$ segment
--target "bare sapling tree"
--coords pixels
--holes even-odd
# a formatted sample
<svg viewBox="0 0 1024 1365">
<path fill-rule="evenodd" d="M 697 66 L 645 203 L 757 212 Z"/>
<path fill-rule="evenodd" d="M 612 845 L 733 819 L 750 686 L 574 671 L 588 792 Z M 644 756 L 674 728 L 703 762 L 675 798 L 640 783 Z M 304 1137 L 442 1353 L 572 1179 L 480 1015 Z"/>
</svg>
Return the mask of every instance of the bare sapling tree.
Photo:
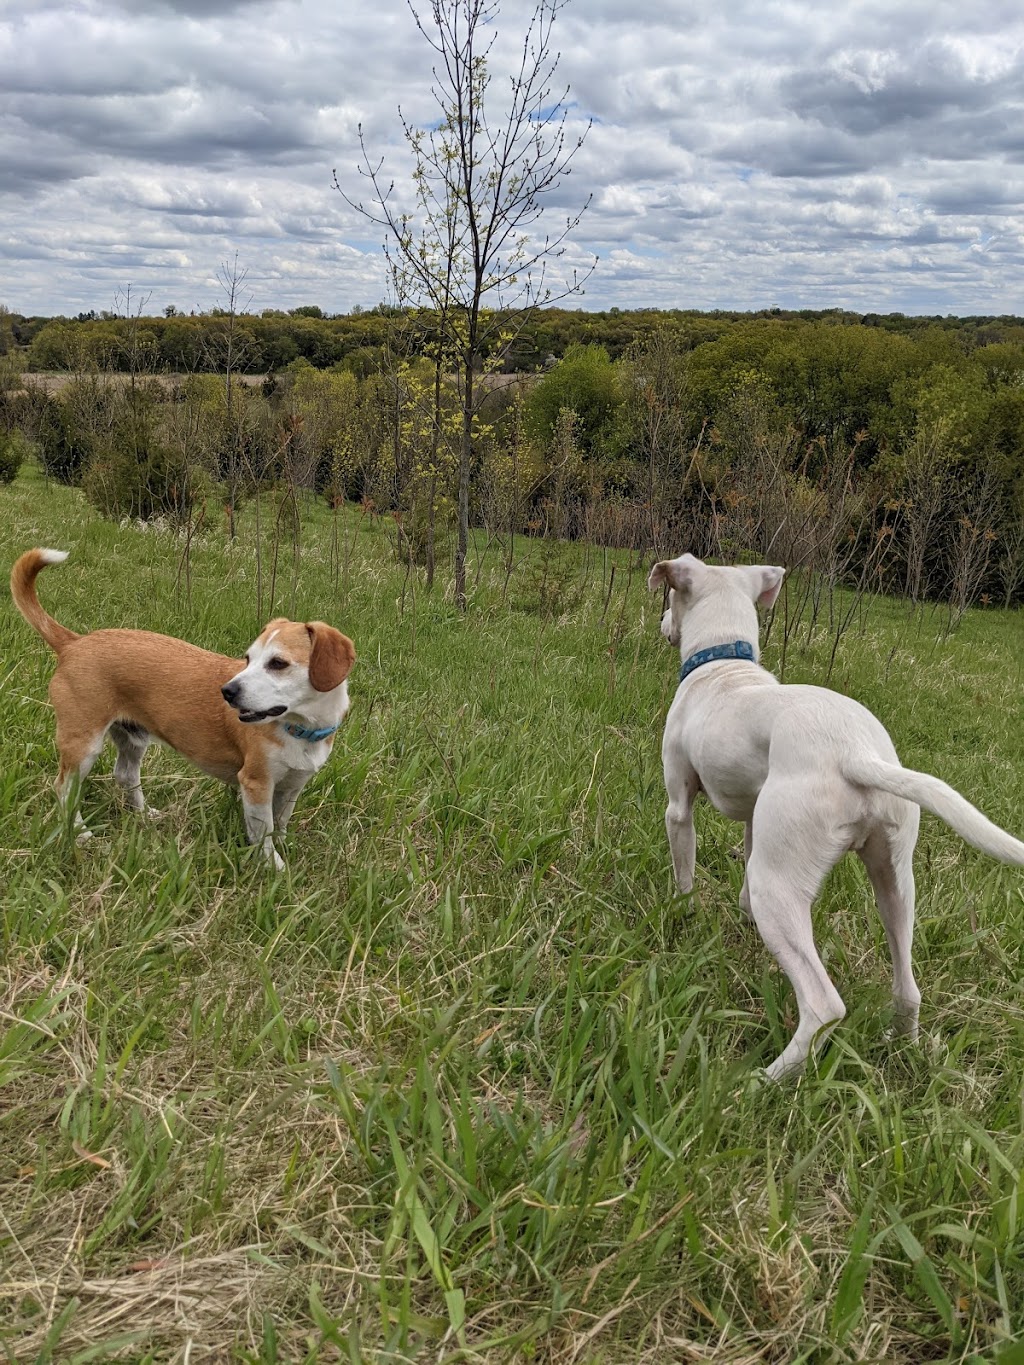
<svg viewBox="0 0 1024 1365">
<path fill-rule="evenodd" d="M 245 457 L 242 424 L 236 392 L 236 376 L 251 360 L 252 338 L 239 327 L 239 315 L 246 313 L 252 302 L 252 294 L 243 297 L 248 272 L 247 268 L 240 268 L 237 251 L 232 261 L 224 261 L 217 270 L 217 279 L 222 292 L 223 305 L 215 312 L 220 324 L 210 337 L 210 362 L 224 374 L 224 430 L 223 469 L 227 495 L 226 508 L 229 538 L 235 540 L 237 510 L 243 484 Z"/>
<path fill-rule="evenodd" d="M 1001 536 L 1002 552 L 998 559 L 997 570 L 1003 593 L 1004 605 L 1008 607 L 1017 599 L 1024 581 L 1024 482 L 1018 481 L 1004 515 Z"/>
<path fill-rule="evenodd" d="M 120 334 L 120 367 L 126 370 L 129 377 L 128 386 L 133 395 L 143 373 L 151 373 L 154 367 L 153 357 L 152 336 L 144 334 L 142 323 L 151 297 L 148 293 L 133 300 L 131 282 L 115 292 L 113 315 L 125 322 Z"/>
<path fill-rule="evenodd" d="M 501 353 L 532 310 L 579 292 L 597 260 L 581 272 L 572 269 L 558 287 L 548 285 L 548 266 L 564 254 L 566 241 L 580 221 L 590 197 L 550 233 L 542 232 L 538 222 L 567 175 L 590 126 L 574 135 L 569 127 L 568 87 L 554 89 L 559 55 L 551 46 L 553 24 L 567 0 L 537 0 L 497 119 L 492 115 L 490 66 L 501 0 L 433 0 L 426 18 L 410 6 L 414 21 L 435 54 L 432 93 L 440 115 L 427 129 L 415 126 L 399 111 L 403 137 L 413 160 L 413 200 L 395 194 L 395 183 L 384 174 L 382 160 L 372 160 L 360 126 L 361 173 L 369 182 L 373 196 L 366 201 L 350 198 L 334 174 L 334 184 L 351 206 L 384 231 L 389 282 L 399 306 L 431 309 L 438 329 L 437 352 L 457 375 L 459 410 L 457 529 L 454 588 L 456 603 L 465 610 L 469 512 L 475 421 L 485 390 L 479 379 L 484 357 Z"/>
<path fill-rule="evenodd" d="M 695 455 L 687 439 L 687 416 L 685 402 L 686 373 L 680 347 L 663 327 L 658 327 L 648 339 L 634 344 L 628 349 L 624 368 L 626 396 L 632 429 L 636 434 L 638 456 L 645 461 L 647 468 L 646 510 L 649 520 L 649 544 L 656 557 L 661 557 L 667 543 L 670 506 L 683 498 Z"/>
<path fill-rule="evenodd" d="M 903 457 L 903 480 L 904 496 L 899 507 L 901 535 L 905 565 L 905 593 L 916 607 L 929 590 L 929 562 L 949 511 L 950 472 L 956 458 L 949 437 L 949 422 L 944 416 L 919 424 L 907 444 Z"/>
<path fill-rule="evenodd" d="M 979 477 L 972 480 L 965 477 L 953 483 L 953 496 L 959 510 L 949 536 L 947 555 L 948 597 L 948 632 L 952 632 L 959 624 L 968 607 L 977 599 L 987 575 L 998 536 L 994 528 L 998 513 L 998 486 L 996 473 L 990 464 Z"/>
<path fill-rule="evenodd" d="M 154 403 L 151 389 L 143 384 L 143 376 L 152 371 L 154 356 L 142 326 L 144 314 L 150 299 L 149 293 L 133 299 L 131 282 L 115 293 L 113 314 L 124 322 L 120 331 L 117 361 L 120 367 L 128 372 L 128 381 L 124 390 L 118 393 L 116 405 L 119 409 L 120 443 L 135 465 L 134 473 L 145 465 L 153 435 Z M 142 514 L 142 498 L 138 508 L 132 508 Z M 143 482 L 140 474 L 137 482 Z"/>
<path fill-rule="evenodd" d="M 118 321 L 115 343 L 107 358 L 128 380 L 110 383 L 104 404 L 109 414 L 108 438 L 97 442 L 88 467 L 83 471 L 82 484 L 87 497 L 107 516 L 131 516 L 145 520 L 166 515 L 177 521 L 186 513 L 190 493 L 184 466 L 168 445 L 163 391 L 155 377 L 158 355 L 155 336 L 145 324 L 149 296 L 134 296 L 130 285 L 116 293 L 113 315 Z"/>
</svg>

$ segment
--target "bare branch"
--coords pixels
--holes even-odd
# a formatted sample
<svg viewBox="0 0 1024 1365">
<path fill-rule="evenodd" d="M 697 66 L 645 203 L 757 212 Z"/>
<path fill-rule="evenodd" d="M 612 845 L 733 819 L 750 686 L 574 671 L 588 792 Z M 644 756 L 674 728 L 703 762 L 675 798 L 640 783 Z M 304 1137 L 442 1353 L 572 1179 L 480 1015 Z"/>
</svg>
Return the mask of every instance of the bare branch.
<svg viewBox="0 0 1024 1365">
<path fill-rule="evenodd" d="M 596 265 L 596 258 L 580 273 L 574 269 L 557 290 L 548 286 L 547 273 L 591 202 L 590 196 L 553 234 L 534 235 L 552 193 L 562 184 L 589 131 L 590 121 L 577 136 L 569 136 L 569 86 L 554 86 L 561 55 L 551 47 L 553 25 L 567 0 L 536 0 L 498 120 L 489 119 L 490 70 L 501 0 L 431 0 L 429 15 L 407 0 L 414 23 L 435 56 L 431 91 L 440 117 L 429 129 L 416 127 L 398 110 L 403 139 L 413 159 L 411 207 L 396 202 L 395 181 L 385 178 L 383 158 L 372 159 L 359 126 L 360 175 L 371 188 L 367 201 L 350 196 L 334 172 L 334 186 L 352 208 L 385 233 L 384 251 L 390 285 L 400 306 L 430 307 L 437 316 L 439 350 L 456 357 L 462 413 L 455 598 L 464 607 L 470 469 L 478 398 L 473 381 L 485 346 L 517 316 L 524 322 L 532 309 L 579 292 Z"/>
</svg>

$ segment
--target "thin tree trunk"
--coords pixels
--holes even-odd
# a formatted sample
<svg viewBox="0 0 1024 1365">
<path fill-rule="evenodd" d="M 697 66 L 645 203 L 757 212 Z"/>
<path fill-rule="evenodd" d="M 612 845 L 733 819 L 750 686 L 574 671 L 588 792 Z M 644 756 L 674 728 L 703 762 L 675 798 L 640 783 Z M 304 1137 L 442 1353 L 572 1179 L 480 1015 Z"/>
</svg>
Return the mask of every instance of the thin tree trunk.
<svg viewBox="0 0 1024 1365">
<path fill-rule="evenodd" d="M 463 401 L 463 417 L 460 450 L 458 501 L 458 528 L 455 567 L 455 600 L 460 611 L 466 611 L 466 565 L 468 546 L 469 490 L 472 444 L 472 427 L 474 392 L 473 354 L 470 350 L 465 366 L 465 379 Z"/>
</svg>

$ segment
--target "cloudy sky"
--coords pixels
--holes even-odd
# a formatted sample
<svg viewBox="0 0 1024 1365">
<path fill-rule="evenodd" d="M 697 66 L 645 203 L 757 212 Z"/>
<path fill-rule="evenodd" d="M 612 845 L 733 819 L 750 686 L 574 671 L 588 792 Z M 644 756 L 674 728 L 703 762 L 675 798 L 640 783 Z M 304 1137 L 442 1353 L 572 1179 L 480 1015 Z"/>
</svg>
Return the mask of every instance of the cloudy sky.
<svg viewBox="0 0 1024 1365">
<path fill-rule="evenodd" d="M 1008 0 L 570 0 L 554 26 L 562 80 L 571 87 L 570 128 L 593 127 L 547 214 L 550 227 L 593 195 L 565 264 L 601 258 L 579 307 L 830 307 L 915 313 L 1024 313 L 1024 6 Z M 151 311 L 205 309 L 218 302 L 217 268 L 237 252 L 252 310 L 316 303 L 330 312 L 374 305 L 386 296 L 381 240 L 332 187 L 331 172 L 359 196 L 357 126 L 407 192 L 397 106 L 416 124 L 432 120 L 431 53 L 401 0 L 0 0 L 0 303 L 25 314 L 111 308 L 128 285 Z M 525 0 L 501 0 L 492 59 L 495 97 L 533 9 Z"/>
</svg>

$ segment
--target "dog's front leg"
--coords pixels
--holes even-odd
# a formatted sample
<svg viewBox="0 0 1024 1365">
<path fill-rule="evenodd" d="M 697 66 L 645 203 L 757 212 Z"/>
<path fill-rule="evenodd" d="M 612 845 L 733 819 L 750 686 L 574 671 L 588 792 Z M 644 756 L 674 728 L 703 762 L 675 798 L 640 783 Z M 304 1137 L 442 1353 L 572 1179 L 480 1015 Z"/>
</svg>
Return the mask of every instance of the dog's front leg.
<svg viewBox="0 0 1024 1365">
<path fill-rule="evenodd" d="M 274 827 L 279 832 L 284 832 L 292 815 L 298 797 L 311 774 L 303 771 L 292 771 L 281 778 L 274 792 L 273 799 L 273 809 Z"/>
<path fill-rule="evenodd" d="M 666 764 L 666 784 L 669 794 L 669 803 L 664 816 L 676 884 L 681 893 L 689 894 L 693 887 L 696 850 L 696 840 L 693 819 L 693 805 L 699 790 L 699 780 L 696 773 L 686 764 L 684 770 L 669 771 Z"/>
<path fill-rule="evenodd" d="M 249 772 L 244 767 L 239 774 L 239 779 L 247 836 L 250 844 L 259 844 L 265 856 L 279 872 L 285 865 L 273 844 L 274 817 L 273 800 L 273 786 L 268 776 Z"/>
</svg>

